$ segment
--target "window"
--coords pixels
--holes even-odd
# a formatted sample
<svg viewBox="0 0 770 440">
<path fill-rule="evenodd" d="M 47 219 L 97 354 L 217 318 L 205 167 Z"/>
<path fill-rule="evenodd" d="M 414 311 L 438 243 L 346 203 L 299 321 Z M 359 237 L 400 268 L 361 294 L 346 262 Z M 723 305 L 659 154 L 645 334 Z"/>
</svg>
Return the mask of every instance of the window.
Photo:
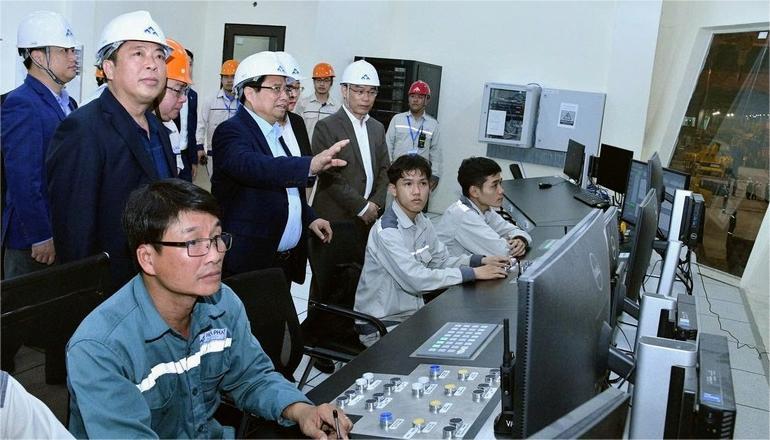
<svg viewBox="0 0 770 440">
<path fill-rule="evenodd" d="M 706 214 L 703 243 L 696 252 L 699 262 L 741 277 L 768 206 L 769 179 L 768 166 L 770 115 L 768 80 L 768 30 L 748 32 L 715 34 L 681 126 L 670 167 L 691 174 L 691 190 L 703 195 L 706 203 Z"/>
<path fill-rule="evenodd" d="M 233 59 L 241 61 L 248 56 L 263 51 L 282 51 L 284 48 L 285 34 L 286 26 L 280 26 L 236 24 L 226 23 L 225 30 L 222 61 Z"/>
</svg>

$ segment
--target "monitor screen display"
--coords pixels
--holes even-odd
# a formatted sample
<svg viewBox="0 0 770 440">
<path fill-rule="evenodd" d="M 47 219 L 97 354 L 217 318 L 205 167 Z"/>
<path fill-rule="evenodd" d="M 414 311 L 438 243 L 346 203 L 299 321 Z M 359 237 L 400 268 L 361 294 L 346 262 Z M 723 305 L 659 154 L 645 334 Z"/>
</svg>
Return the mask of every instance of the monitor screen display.
<svg viewBox="0 0 770 440">
<path fill-rule="evenodd" d="M 597 182 L 601 186 L 618 193 L 624 193 L 626 190 L 628 177 L 634 152 L 606 144 L 602 144 L 599 159 L 599 168 Z"/>
<path fill-rule="evenodd" d="M 626 297 L 636 301 L 639 297 L 643 282 L 651 257 L 658 224 L 658 214 L 657 193 L 652 187 L 637 208 L 637 223 L 634 232 L 633 244 L 629 259 L 628 273 L 626 279 Z"/>
<path fill-rule="evenodd" d="M 580 184 L 582 175 L 584 159 L 585 149 L 584 145 L 571 139 L 568 141 L 568 149 L 566 155 L 564 166 L 564 172 L 568 177 L 576 181 L 578 185 Z"/>
<path fill-rule="evenodd" d="M 660 231 L 664 239 L 668 240 L 668 234 L 670 227 L 674 196 L 677 189 L 689 190 L 690 175 L 679 171 L 666 168 L 663 168 L 663 181 L 665 189 L 665 196 L 661 205 L 659 216 L 658 230 Z"/>
<path fill-rule="evenodd" d="M 649 180 L 647 164 L 641 161 L 633 160 L 631 166 L 622 207 L 621 218 L 624 221 L 632 225 L 636 225 L 636 211 L 638 206 L 641 202 L 649 189 Z"/>
<path fill-rule="evenodd" d="M 604 235 L 604 219 L 600 210 L 592 210 L 585 218 L 531 265 L 518 281 L 518 296 L 516 358 L 513 393 L 514 427 L 514 438 L 522 438 L 530 436 L 589 400 L 600 392 L 607 377 L 607 360 L 612 330 L 609 325 L 610 303 L 610 277 L 608 247 Z"/>
</svg>

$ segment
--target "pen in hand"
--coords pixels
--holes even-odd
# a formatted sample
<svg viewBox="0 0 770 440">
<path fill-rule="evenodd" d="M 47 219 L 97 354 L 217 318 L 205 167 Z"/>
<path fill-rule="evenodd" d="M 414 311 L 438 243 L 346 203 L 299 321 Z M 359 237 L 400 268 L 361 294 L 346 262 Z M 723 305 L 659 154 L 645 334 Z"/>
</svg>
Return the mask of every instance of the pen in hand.
<svg viewBox="0 0 770 440">
<path fill-rule="evenodd" d="M 340 432 L 339 419 L 337 410 L 333 410 L 333 418 L 335 423 L 335 427 L 337 435 L 337 439 L 342 439 L 341 433 Z"/>
</svg>

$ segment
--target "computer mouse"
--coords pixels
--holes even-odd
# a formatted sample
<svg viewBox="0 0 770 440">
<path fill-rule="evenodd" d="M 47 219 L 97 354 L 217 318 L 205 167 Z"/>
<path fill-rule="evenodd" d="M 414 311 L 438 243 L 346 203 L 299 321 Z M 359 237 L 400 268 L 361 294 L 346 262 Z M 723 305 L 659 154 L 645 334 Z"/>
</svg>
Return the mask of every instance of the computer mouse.
<svg viewBox="0 0 770 440">
<path fill-rule="evenodd" d="M 596 204 L 596 207 L 604 210 L 608 208 L 609 207 L 609 203 L 607 202 L 600 202 Z"/>
<path fill-rule="evenodd" d="M 548 182 L 538 182 L 538 185 L 539 189 L 547 189 L 552 187 L 552 184 Z"/>
</svg>

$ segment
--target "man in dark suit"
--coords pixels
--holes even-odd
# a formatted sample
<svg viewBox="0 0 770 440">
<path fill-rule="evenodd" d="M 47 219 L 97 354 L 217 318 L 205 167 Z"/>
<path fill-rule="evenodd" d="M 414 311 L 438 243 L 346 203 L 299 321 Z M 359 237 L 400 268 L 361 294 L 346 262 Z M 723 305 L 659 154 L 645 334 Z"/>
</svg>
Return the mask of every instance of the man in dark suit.
<svg viewBox="0 0 770 440">
<path fill-rule="evenodd" d="M 17 47 L 28 73 L 22 85 L 10 92 L 2 104 L 0 127 L 1 131 L 3 195 L 2 204 L 2 236 L 4 277 L 12 278 L 45 268 L 55 262 L 57 248 L 54 244 L 44 161 L 50 140 L 57 127 L 77 105 L 68 95 L 65 85 L 77 76 L 78 67 L 76 50 L 82 46 L 75 39 L 70 26 L 60 14 L 48 11 L 37 11 L 25 17 L 19 25 Z M 15 355 L 23 343 L 36 341 L 37 335 L 27 329 L 12 327 L 2 330 L 2 368 L 13 373 Z M 45 367 L 46 382 L 50 384 L 63 382 L 65 374 L 63 341 L 54 342 L 44 337 L 46 358 Z M 57 334 L 56 323 L 51 323 L 45 330 Z"/>
<path fill-rule="evenodd" d="M 114 292 L 138 272 L 129 254 L 120 218 L 130 192 L 143 184 L 164 178 L 175 177 L 176 168 L 169 139 L 159 120 L 151 112 L 152 103 L 166 85 L 166 59 L 170 51 L 162 31 L 146 11 L 137 11 L 116 17 L 104 28 L 97 60 L 103 69 L 109 85 L 99 98 L 75 111 L 59 126 L 52 139 L 46 159 L 54 238 L 60 260 L 64 262 L 73 261 L 104 251 L 110 254 L 111 284 Z"/>
<path fill-rule="evenodd" d="M 46 185 L 44 161 L 50 140 L 56 128 L 77 105 L 67 92 L 65 85 L 77 76 L 78 68 L 76 50 L 83 46 L 75 40 L 71 27 L 60 14 L 48 11 L 37 11 L 28 16 L 19 24 L 17 47 L 28 72 L 23 84 L 11 92 L 2 107 L 1 135 L 4 177 L 8 186 L 2 205 L 2 243 L 7 250 L 3 260 L 5 277 L 11 278 L 44 268 L 54 263 L 56 252 L 51 227 L 48 192 Z"/>
<path fill-rule="evenodd" d="M 242 105 L 234 116 L 218 126 L 212 139 L 214 163 L 212 179 L 212 192 L 221 204 L 223 230 L 233 234 L 233 245 L 225 257 L 223 269 L 225 276 L 268 267 L 281 267 L 286 275 L 287 281 L 304 282 L 307 257 L 306 242 L 308 229 L 326 242 L 332 239 L 332 231 L 328 221 L 317 217 L 305 200 L 304 190 L 315 175 L 329 168 L 345 165 L 345 161 L 333 158 L 347 142 L 339 142 L 322 153 L 315 156 L 293 157 L 282 138 L 280 125 L 276 122 L 284 118 L 287 110 L 287 72 L 274 52 L 261 52 L 248 57 L 241 62 L 235 74 L 235 88 Z"/>
<path fill-rule="evenodd" d="M 341 82 L 343 106 L 339 111 L 318 122 L 314 131 L 311 147 L 314 153 L 318 153 L 341 139 L 350 139 L 351 143 L 339 156 L 349 164 L 343 168 L 330 169 L 320 175 L 317 192 L 313 205 L 318 214 L 332 222 L 353 220 L 358 227 L 361 261 L 370 227 L 378 217 L 384 207 L 388 183 L 387 170 L 390 164 L 385 137 L 385 130 L 382 124 L 368 115 L 377 94 L 379 83 L 377 72 L 371 64 L 362 59 L 349 65 L 344 71 Z"/>
</svg>

